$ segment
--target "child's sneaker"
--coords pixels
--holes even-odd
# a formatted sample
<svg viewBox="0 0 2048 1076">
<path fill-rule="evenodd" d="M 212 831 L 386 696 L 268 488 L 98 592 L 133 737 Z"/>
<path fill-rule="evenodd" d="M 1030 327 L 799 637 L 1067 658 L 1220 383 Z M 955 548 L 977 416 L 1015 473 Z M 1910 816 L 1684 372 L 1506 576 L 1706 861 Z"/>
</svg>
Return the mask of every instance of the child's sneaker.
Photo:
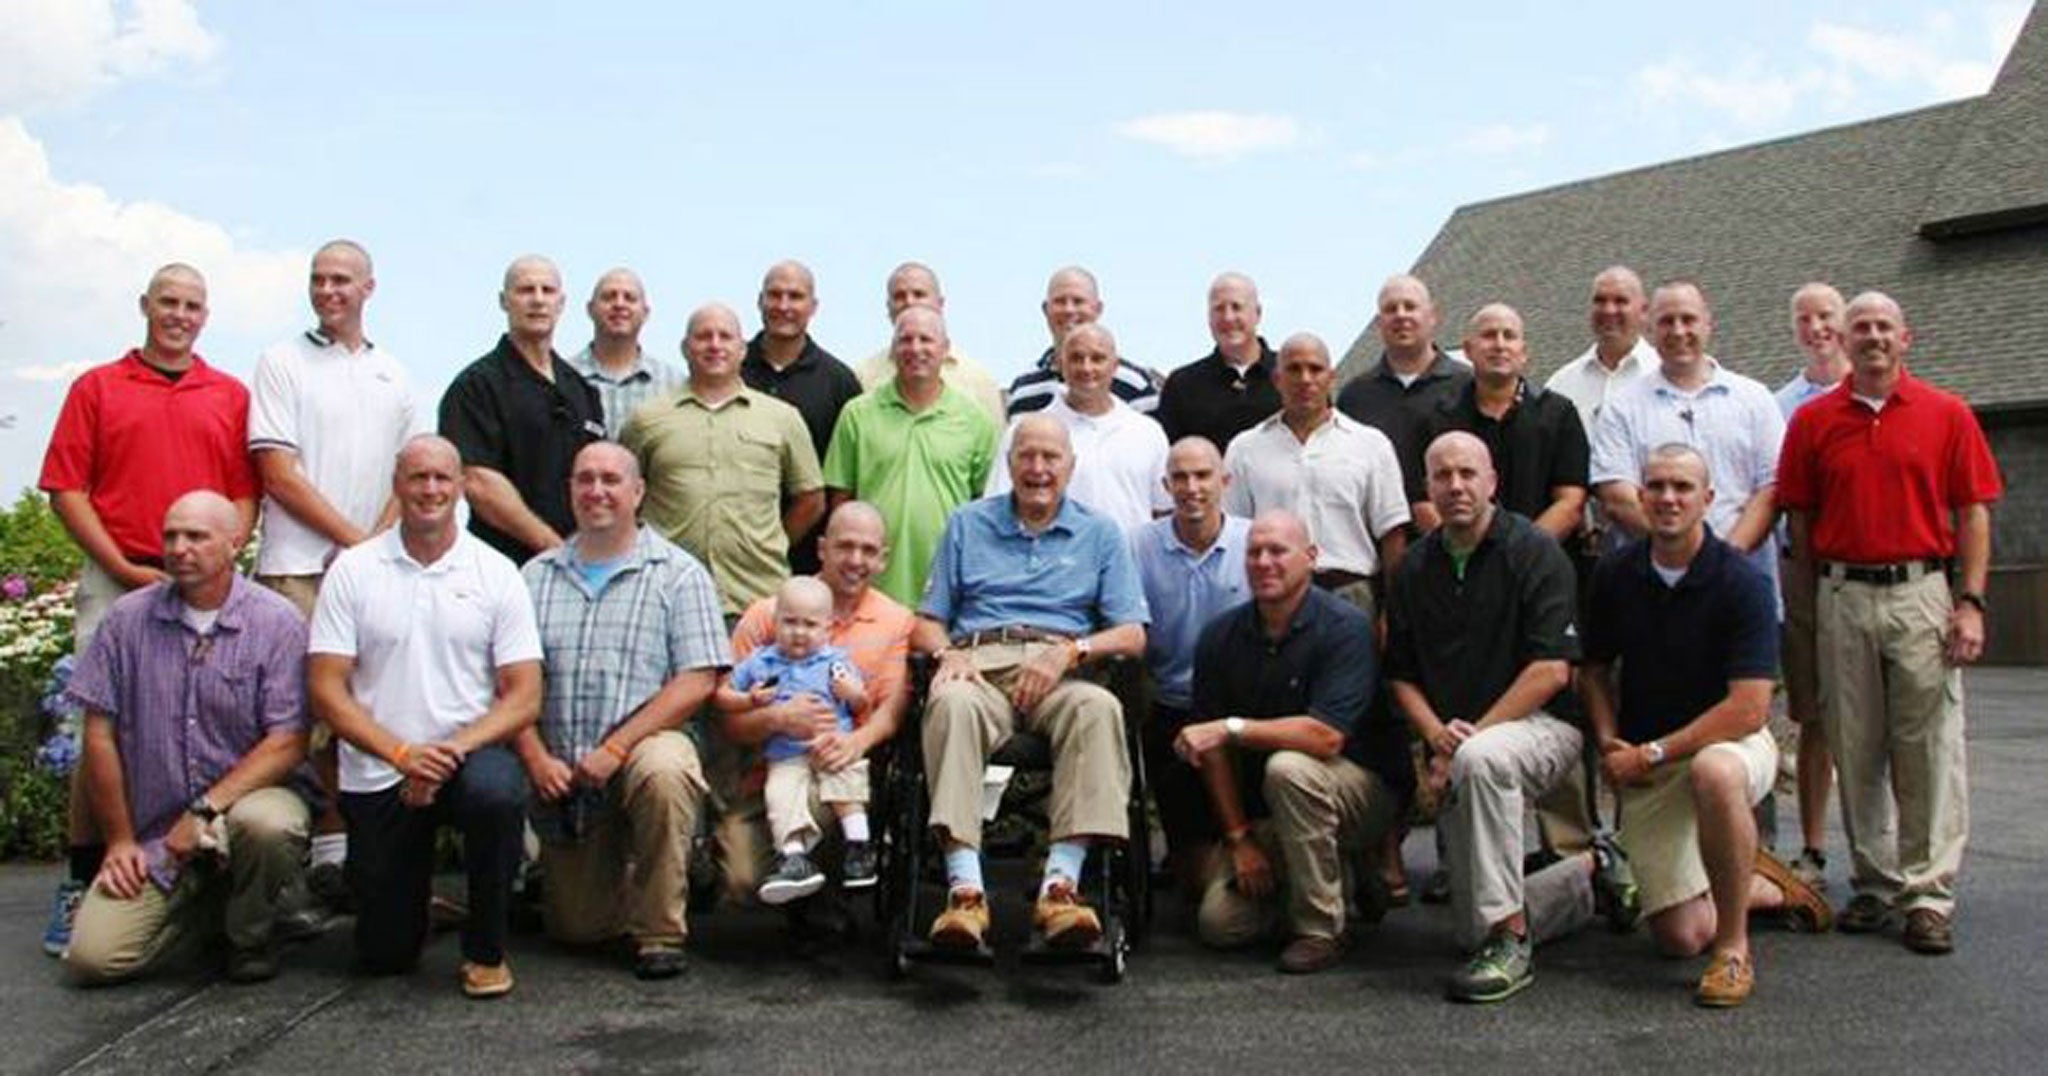
<svg viewBox="0 0 2048 1076">
<path fill-rule="evenodd" d="M 845 847 L 842 870 L 842 887 L 849 890 L 872 888 L 877 882 L 877 869 L 875 852 L 871 843 L 866 841 L 847 841 Z"/>
<path fill-rule="evenodd" d="M 61 957 L 69 946 L 78 907 L 86 893 L 87 884 L 67 879 L 59 885 L 53 897 L 51 915 L 42 939 L 43 952 L 53 957 Z"/>
<path fill-rule="evenodd" d="M 804 853 L 787 853 L 779 857 L 776 869 L 760 885 L 757 894 L 761 902 L 768 905 L 780 905 L 815 894 L 825 885 L 825 876 Z"/>
</svg>

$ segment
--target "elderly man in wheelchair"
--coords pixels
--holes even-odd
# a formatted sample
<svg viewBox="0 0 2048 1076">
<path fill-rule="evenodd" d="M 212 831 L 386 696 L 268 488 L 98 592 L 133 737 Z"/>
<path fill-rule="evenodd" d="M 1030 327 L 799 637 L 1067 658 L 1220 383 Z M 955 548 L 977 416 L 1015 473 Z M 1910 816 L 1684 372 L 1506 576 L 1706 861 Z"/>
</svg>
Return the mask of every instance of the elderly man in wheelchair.
<svg viewBox="0 0 2048 1076">
<path fill-rule="evenodd" d="M 1013 492 L 972 502 L 953 513 L 935 559 L 911 645 L 935 661 L 919 742 L 929 795 L 929 825 L 943 859 L 948 899 L 928 931 L 933 951 L 984 951 L 991 913 L 982 875 L 983 774 L 988 758 L 1019 730 L 1039 735 L 1050 747 L 1052 773 L 1049 844 L 1033 914 L 1034 944 L 1057 950 L 1089 950 L 1103 940 L 1104 919 L 1082 897 L 1083 863 L 1092 844 L 1121 845 L 1131 837 L 1132 762 L 1122 705 L 1111 691 L 1076 674 L 1091 662 L 1143 654 L 1147 611 L 1134 562 L 1115 523 L 1064 496 L 1075 462 L 1068 433 L 1055 419 L 1031 415 L 1018 422 L 1007 461 Z"/>
</svg>

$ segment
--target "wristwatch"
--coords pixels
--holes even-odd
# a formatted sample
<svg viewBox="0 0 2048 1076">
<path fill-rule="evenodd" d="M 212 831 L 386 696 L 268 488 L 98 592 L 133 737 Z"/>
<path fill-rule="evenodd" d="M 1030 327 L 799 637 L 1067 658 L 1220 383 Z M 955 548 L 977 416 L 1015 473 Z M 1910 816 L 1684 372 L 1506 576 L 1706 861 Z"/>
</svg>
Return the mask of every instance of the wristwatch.
<svg viewBox="0 0 2048 1076">
<path fill-rule="evenodd" d="M 1224 722 L 1227 738 L 1230 743 L 1235 744 L 1240 743 L 1247 723 L 1244 718 L 1236 716 L 1226 717 Z"/>
<path fill-rule="evenodd" d="M 212 823 L 221 813 L 203 793 L 193 799 L 186 809 L 188 813 L 194 816 L 204 823 Z"/>
<path fill-rule="evenodd" d="M 1982 593 L 1971 591 L 1958 591 L 1954 596 L 1954 602 L 1962 604 L 1968 604 L 1974 606 L 1981 614 L 1988 611 L 1985 597 Z"/>
<path fill-rule="evenodd" d="M 1088 661 L 1092 654 L 1092 642 L 1089 636 L 1083 635 L 1072 639 L 1074 650 L 1074 664 L 1078 666 Z"/>
<path fill-rule="evenodd" d="M 1666 760 L 1666 751 L 1661 741 L 1654 740 L 1644 746 L 1645 756 L 1649 764 L 1653 767 L 1660 765 Z"/>
</svg>

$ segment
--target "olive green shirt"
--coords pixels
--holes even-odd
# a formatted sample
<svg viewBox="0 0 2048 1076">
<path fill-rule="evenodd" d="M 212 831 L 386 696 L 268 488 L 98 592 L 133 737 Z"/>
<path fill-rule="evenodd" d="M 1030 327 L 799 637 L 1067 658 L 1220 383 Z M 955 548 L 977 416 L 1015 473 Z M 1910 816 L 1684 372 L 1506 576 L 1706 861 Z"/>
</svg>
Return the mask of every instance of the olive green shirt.
<svg viewBox="0 0 2048 1076">
<path fill-rule="evenodd" d="M 800 413 L 791 405 L 746 387 L 716 406 L 706 406 L 686 383 L 672 396 L 648 402 L 634 412 L 620 433 L 620 442 L 637 456 L 647 485 L 642 520 L 701 560 L 714 576 L 726 614 L 737 615 L 757 599 L 772 594 L 789 575 L 788 542 L 782 519 L 783 498 L 821 489 L 823 483 L 818 460 Z"/>
</svg>

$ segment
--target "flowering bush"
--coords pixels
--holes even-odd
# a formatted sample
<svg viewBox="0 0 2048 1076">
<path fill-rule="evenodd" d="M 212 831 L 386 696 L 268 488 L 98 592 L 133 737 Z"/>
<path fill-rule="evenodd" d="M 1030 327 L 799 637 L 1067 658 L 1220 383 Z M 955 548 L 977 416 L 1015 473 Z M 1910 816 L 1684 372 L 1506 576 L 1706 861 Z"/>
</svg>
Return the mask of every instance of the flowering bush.
<svg viewBox="0 0 2048 1076">
<path fill-rule="evenodd" d="M 67 802 L 66 778 L 78 761 L 80 714 L 63 694 L 72 669 L 74 592 L 81 556 L 39 494 L 25 492 L 10 509 L 0 510 L 0 857 L 57 855 L 63 849 Z"/>
</svg>

